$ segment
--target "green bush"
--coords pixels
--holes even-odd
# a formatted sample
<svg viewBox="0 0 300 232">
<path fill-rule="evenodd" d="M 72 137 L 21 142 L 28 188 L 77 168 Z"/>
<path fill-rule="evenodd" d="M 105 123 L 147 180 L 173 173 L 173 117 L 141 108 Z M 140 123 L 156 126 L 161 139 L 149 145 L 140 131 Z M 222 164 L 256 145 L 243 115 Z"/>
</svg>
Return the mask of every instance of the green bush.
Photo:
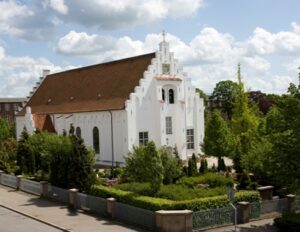
<svg viewBox="0 0 300 232">
<path fill-rule="evenodd" d="M 109 187 L 98 185 L 93 185 L 90 191 L 92 195 L 105 198 L 112 197 L 116 198 L 120 202 L 142 208 L 154 211 L 163 209 L 166 210 L 176 210 L 189 209 L 195 211 L 215 208 L 219 208 L 223 207 L 228 206 L 228 201 L 226 195 L 211 197 L 190 200 L 180 201 L 176 201 L 165 199 L 146 196 L 142 196 L 131 192 Z M 234 202 L 243 201 L 247 201 L 252 202 L 259 201 L 259 193 L 255 191 L 242 191 L 235 194 Z"/>
<path fill-rule="evenodd" d="M 226 194 L 226 187 L 206 188 L 201 187 L 199 188 L 187 188 L 186 186 L 173 184 L 171 185 L 163 185 L 159 191 L 155 195 L 156 197 L 178 201 L 179 200 L 190 200 L 198 198 L 217 196 Z M 154 197 L 153 192 L 149 183 L 127 183 L 123 184 L 115 185 L 113 187 L 118 189 L 135 193 L 141 195 L 149 196 Z"/>
<path fill-rule="evenodd" d="M 211 188 L 223 186 L 230 186 L 233 184 L 233 180 L 231 179 L 215 173 L 207 173 L 207 174 L 195 177 L 184 177 L 179 180 L 179 184 L 180 183 L 187 186 L 192 188 L 193 187 L 197 186 L 199 184 L 208 184 Z"/>
<path fill-rule="evenodd" d="M 283 217 L 275 218 L 274 220 L 274 224 L 280 231 L 285 232 L 299 232 L 300 230 L 300 213 L 296 213 L 292 214 L 288 214 L 281 216 Z"/>
</svg>

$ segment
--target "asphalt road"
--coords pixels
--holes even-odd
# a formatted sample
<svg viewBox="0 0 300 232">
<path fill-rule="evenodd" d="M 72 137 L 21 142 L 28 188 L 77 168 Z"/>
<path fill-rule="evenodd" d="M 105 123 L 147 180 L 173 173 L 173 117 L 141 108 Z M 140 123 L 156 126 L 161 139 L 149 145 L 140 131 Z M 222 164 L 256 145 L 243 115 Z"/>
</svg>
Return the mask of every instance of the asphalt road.
<svg viewBox="0 0 300 232">
<path fill-rule="evenodd" d="M 25 231 L 32 232 L 38 231 L 39 232 L 60 232 L 62 231 L 52 227 L 32 219 L 19 214 L 4 208 L 0 207 L 0 232 L 21 232 Z"/>
</svg>

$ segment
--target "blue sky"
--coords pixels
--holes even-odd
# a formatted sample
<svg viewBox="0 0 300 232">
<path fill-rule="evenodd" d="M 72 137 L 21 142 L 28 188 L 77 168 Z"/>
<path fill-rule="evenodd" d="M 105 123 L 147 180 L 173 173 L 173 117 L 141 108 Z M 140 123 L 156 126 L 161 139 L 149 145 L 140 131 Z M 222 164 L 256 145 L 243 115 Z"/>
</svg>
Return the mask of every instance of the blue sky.
<svg viewBox="0 0 300 232">
<path fill-rule="evenodd" d="M 26 97 L 45 68 L 53 72 L 141 54 L 157 50 L 162 30 L 167 31 L 167 38 L 175 55 L 193 80 L 194 84 L 208 93 L 212 92 L 215 85 L 218 81 L 230 79 L 235 81 L 237 64 L 241 62 L 243 79 L 248 89 L 259 90 L 270 93 L 284 93 L 290 82 L 297 83 L 297 68 L 300 64 L 300 1 L 294 0 L 254 0 L 250 1 L 232 0 L 112 0 L 91 0 L 87 1 L 77 0 L 0 0 L 0 97 Z"/>
</svg>

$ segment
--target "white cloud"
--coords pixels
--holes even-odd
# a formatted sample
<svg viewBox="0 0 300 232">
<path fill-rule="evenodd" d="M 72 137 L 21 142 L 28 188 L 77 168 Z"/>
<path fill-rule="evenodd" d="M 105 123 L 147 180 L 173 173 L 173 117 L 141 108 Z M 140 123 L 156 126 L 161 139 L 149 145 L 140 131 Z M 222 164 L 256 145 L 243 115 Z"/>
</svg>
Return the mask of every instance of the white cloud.
<svg viewBox="0 0 300 232">
<path fill-rule="evenodd" d="M 110 30 L 120 28 L 128 28 L 138 25 L 143 25 L 159 21 L 168 17 L 174 18 L 183 17 L 188 17 L 196 13 L 199 8 L 203 6 L 203 0 L 149 0 L 145 1 L 135 0 L 116 0 L 112 1 L 100 0 L 90 0 L 88 1 L 76 0 L 66 1 L 65 4 L 68 8 L 68 15 L 64 16 L 60 15 L 62 19 L 82 25 L 90 27 L 97 27 L 103 29 Z"/>
<path fill-rule="evenodd" d="M 65 15 L 68 13 L 68 8 L 65 4 L 64 0 L 46 0 L 44 3 L 44 7 L 47 7 L 48 6 L 60 14 Z"/>
<path fill-rule="evenodd" d="M 292 22 L 291 25 L 293 29 L 294 32 L 298 34 L 300 34 L 300 24 L 299 26 L 296 22 Z"/>
<path fill-rule="evenodd" d="M 246 43 L 248 50 L 249 54 L 254 54 L 265 55 L 277 53 L 278 54 L 286 54 L 290 55 L 300 52 L 300 35 L 294 32 L 281 31 L 273 34 L 269 32 L 262 28 L 257 27 L 254 31 L 253 34 Z M 294 31 L 299 30 L 297 29 L 298 25 L 294 23 L 292 24 Z"/>
<path fill-rule="evenodd" d="M 227 33 L 221 33 L 215 29 L 210 27 L 205 27 L 187 44 L 174 35 L 168 34 L 166 39 L 170 44 L 171 49 L 189 74 L 193 79 L 194 83 L 208 93 L 211 93 L 216 83 L 222 80 L 236 80 L 237 63 L 241 62 L 242 66 L 243 75 L 247 88 L 269 92 L 284 93 L 290 81 L 297 81 L 292 72 L 285 75 L 273 75 L 271 67 L 271 63 L 263 54 L 274 52 L 276 46 L 277 53 L 281 52 L 280 47 L 277 42 L 272 41 L 272 46 L 268 48 L 266 41 L 259 46 L 256 42 L 257 48 L 251 55 L 248 51 L 249 47 L 249 42 L 253 37 L 258 38 L 256 29 L 253 36 L 249 40 L 244 41 L 236 41 L 234 37 Z M 60 39 L 57 50 L 62 54 L 82 56 L 91 59 L 95 62 L 100 62 L 143 54 L 154 51 L 158 49 L 158 45 L 162 38 L 161 34 L 148 34 L 143 41 L 139 40 L 134 40 L 127 36 L 118 38 L 107 37 L 94 34 L 90 35 L 83 32 L 70 31 L 68 34 Z M 281 33 L 277 33 L 275 37 L 278 42 L 282 38 L 281 45 L 285 42 L 285 36 L 281 37 Z M 261 29 L 262 34 L 273 35 L 265 30 Z"/>
<path fill-rule="evenodd" d="M 10 34 L 9 35 L 27 40 L 49 40 L 52 36 L 54 32 L 54 24 L 49 16 L 47 11 L 40 6 L 39 2 L 34 5 L 23 5 L 15 0 L 5 0 L 0 2 L 0 33 Z"/>
<path fill-rule="evenodd" d="M 9 56 L 5 55 L 5 51 L 4 48 L 0 47 L 0 84 L 0 97 L 26 97 L 35 85 L 42 73 L 42 69 L 49 69 L 53 72 L 60 71 L 64 69 L 74 68 L 72 66 L 61 68 L 63 67 L 56 66 L 45 58 L 40 58 L 34 59 L 30 57 L 26 56 L 18 57 Z"/>
</svg>

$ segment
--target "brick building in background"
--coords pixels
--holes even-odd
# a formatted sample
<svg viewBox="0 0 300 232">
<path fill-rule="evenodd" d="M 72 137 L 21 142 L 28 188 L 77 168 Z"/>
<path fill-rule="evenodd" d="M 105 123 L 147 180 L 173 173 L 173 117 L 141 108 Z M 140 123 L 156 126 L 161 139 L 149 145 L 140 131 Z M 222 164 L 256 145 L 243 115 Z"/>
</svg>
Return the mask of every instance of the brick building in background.
<svg viewBox="0 0 300 232">
<path fill-rule="evenodd" d="M 5 119 L 6 120 L 10 123 L 14 123 L 15 121 L 15 113 L 21 110 L 23 105 L 23 102 L 27 99 L 23 98 L 0 98 L 0 117 Z"/>
</svg>

